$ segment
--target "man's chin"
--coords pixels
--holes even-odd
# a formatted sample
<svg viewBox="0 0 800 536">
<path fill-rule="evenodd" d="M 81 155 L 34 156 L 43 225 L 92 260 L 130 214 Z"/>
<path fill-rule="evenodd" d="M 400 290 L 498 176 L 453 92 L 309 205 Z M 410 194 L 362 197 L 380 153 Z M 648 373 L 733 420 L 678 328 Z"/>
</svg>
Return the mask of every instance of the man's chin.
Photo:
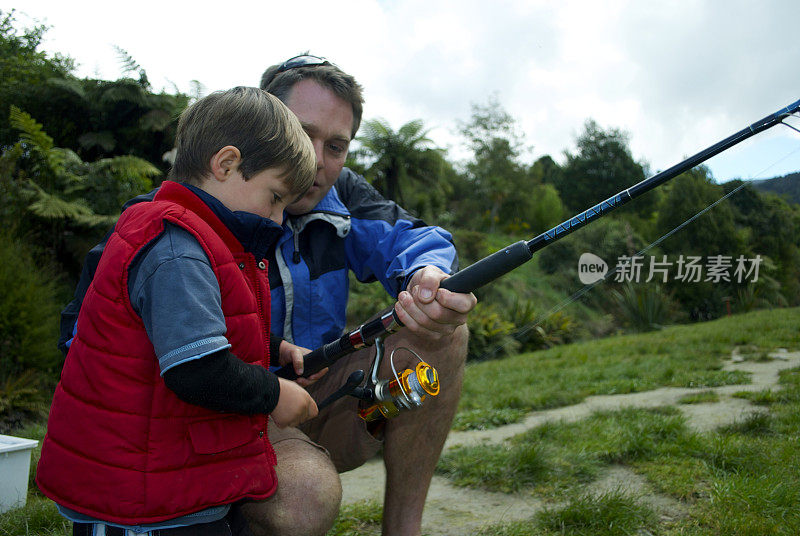
<svg viewBox="0 0 800 536">
<path fill-rule="evenodd" d="M 286 208 L 286 212 L 292 215 L 297 216 L 302 215 L 307 213 L 316 206 L 317 202 L 318 201 L 311 199 L 304 198 L 291 205 Z"/>
</svg>

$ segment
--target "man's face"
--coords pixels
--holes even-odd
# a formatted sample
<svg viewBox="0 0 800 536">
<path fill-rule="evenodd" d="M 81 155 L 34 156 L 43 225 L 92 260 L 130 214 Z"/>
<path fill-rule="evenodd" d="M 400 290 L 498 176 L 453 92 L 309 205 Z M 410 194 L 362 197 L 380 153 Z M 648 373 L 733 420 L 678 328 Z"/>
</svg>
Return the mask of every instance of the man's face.
<svg viewBox="0 0 800 536">
<path fill-rule="evenodd" d="M 351 105 L 313 80 L 307 79 L 296 83 L 291 90 L 285 104 L 298 118 L 311 140 L 315 150 L 317 165 L 317 174 L 314 182 L 303 198 L 289 206 L 287 210 L 290 214 L 299 215 L 307 213 L 321 201 L 335 183 L 344 165 L 349 146 L 353 121 L 353 113 Z"/>
</svg>

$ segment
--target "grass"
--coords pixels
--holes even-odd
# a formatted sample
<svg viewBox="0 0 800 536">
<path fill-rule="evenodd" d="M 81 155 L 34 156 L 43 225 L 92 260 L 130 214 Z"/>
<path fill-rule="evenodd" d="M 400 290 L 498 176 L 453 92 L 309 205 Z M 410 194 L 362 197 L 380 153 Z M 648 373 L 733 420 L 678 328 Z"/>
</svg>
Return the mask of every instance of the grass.
<svg viewBox="0 0 800 536">
<path fill-rule="evenodd" d="M 800 534 L 800 370 L 783 371 L 778 388 L 759 392 L 737 393 L 765 410 L 709 433 L 699 433 L 689 428 L 677 408 L 632 409 L 598 412 L 577 422 L 551 422 L 498 444 L 449 450 L 437 470 L 459 485 L 475 486 L 500 492 L 533 493 L 546 501 L 546 509 L 528 520 L 485 527 L 482 535 L 578 535 L 655 534 L 666 536 Z M 468 366 L 458 423 L 465 428 L 492 427 L 521 418 L 527 411 L 577 402 L 590 395 L 632 392 L 664 386 L 712 386 L 747 382 L 747 376 L 722 371 L 722 364 L 735 346 L 746 346 L 750 355 L 766 355 L 777 347 L 800 348 L 800 308 L 746 314 L 703 324 L 670 328 L 647 334 L 614 337 Z M 31 484 L 26 507 L 0 515 L 0 535 L 52 536 L 69 534 L 69 528 L 50 501 L 43 498 Z M 640 497 L 621 490 L 590 492 L 611 466 L 622 466 L 646 478 L 651 492 L 667 496 L 681 505 L 681 514 L 664 520 Z M 329 536 L 380 534 L 382 508 L 375 501 L 345 506 Z M 40 440 L 44 434 L 43 425 L 33 425 L 14 434 Z M 683 403 L 696 403 L 712 401 L 703 393 Z"/>
<path fill-rule="evenodd" d="M 701 434 L 688 427 L 681 413 L 674 408 L 638 409 L 598 412 L 577 422 L 552 422 L 511 438 L 500 445 L 456 448 L 447 452 L 437 470 L 457 484 L 498 491 L 535 494 L 551 505 L 543 513 L 524 521 L 487 527 L 481 534 L 490 535 L 541 534 L 584 534 L 735 535 L 799 534 L 800 528 L 800 369 L 782 371 L 778 388 L 766 391 L 736 394 L 766 409 L 715 430 Z M 620 493 L 590 493 L 610 467 L 620 465 L 645 477 L 651 492 L 665 496 L 679 505 L 679 512 L 662 520 L 642 500 Z M 712 346 L 733 340 L 731 346 L 718 348 L 720 359 L 736 344 L 758 345 L 758 352 L 771 350 L 757 331 L 768 329 L 743 318 L 735 337 L 700 331 Z M 659 332 L 627 339 L 635 344 L 658 344 Z M 782 326 L 775 340 L 775 346 L 797 347 Z M 685 402 L 704 402 L 713 397 L 703 392 Z M 681 342 L 674 352 L 691 352 Z M 714 322 L 718 326 L 728 332 L 727 322 Z M 788 311 L 796 324 L 797 310 Z M 694 335 L 690 330 L 685 338 L 690 342 Z M 760 318 L 774 318 L 768 313 Z"/>
<path fill-rule="evenodd" d="M 482 536 L 528 536 L 532 535 L 547 536 L 565 535 L 578 536 L 609 536 L 643 534 L 651 534 L 647 530 L 655 525 L 656 516 L 652 509 L 631 495 L 618 491 L 612 491 L 597 495 L 582 494 L 571 499 L 565 504 L 548 508 L 529 520 L 496 525 L 485 528 L 478 533 Z"/>
<path fill-rule="evenodd" d="M 672 449 L 695 448 L 693 435 L 687 429 L 682 416 L 674 408 L 656 410 L 634 409 L 596 413 L 590 417 L 574 423 L 560 422 L 547 423 L 515 437 L 501 445 L 482 445 L 451 449 L 441 459 L 437 470 L 458 485 L 483 488 L 490 491 L 515 492 L 528 488 L 534 493 L 556 496 L 565 493 L 571 493 L 597 478 L 603 468 L 613 464 L 652 459 L 661 452 Z"/>
<path fill-rule="evenodd" d="M 467 366 L 459 411 L 467 414 L 471 411 L 481 411 L 487 422 L 478 424 L 470 417 L 458 417 L 457 422 L 462 428 L 486 426 L 493 421 L 507 423 L 512 409 L 516 410 L 517 420 L 530 411 L 558 407 L 577 403 L 589 396 L 639 392 L 666 386 L 679 387 L 713 387 L 748 383 L 748 374 L 722 370 L 723 360 L 729 358 L 733 347 L 745 346 L 763 354 L 779 347 L 800 348 L 800 309 L 795 308 L 738 315 L 705 323 L 670 327 L 651 333 L 610 337 L 594 341 L 558 346 L 547 350 L 513 356 L 497 361 L 472 363 Z"/>
<path fill-rule="evenodd" d="M 364 536 L 379 535 L 381 531 L 382 516 L 383 510 L 382 505 L 376 501 L 363 501 L 348 505 L 343 506 L 332 529 L 327 532 L 326 536 Z"/>
<path fill-rule="evenodd" d="M 714 391 L 708 390 L 683 396 L 677 401 L 681 404 L 694 404 L 713 403 L 719 401 L 719 395 Z"/>
</svg>

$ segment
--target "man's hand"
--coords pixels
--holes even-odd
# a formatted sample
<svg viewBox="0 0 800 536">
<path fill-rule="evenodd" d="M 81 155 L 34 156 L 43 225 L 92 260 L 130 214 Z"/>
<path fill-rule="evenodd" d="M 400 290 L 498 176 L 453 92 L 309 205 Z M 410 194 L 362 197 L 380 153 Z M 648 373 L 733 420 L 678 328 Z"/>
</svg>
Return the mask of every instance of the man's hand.
<svg viewBox="0 0 800 536">
<path fill-rule="evenodd" d="M 395 310 L 400 321 L 413 333 L 436 340 L 451 335 L 458 326 L 466 323 L 468 313 L 475 307 L 477 300 L 473 293 L 465 294 L 455 293 L 445 289 L 439 288 L 440 283 L 449 276 L 435 266 L 427 266 L 414 273 L 408 285 L 407 290 L 400 292 Z"/>
<path fill-rule="evenodd" d="M 304 355 L 311 353 L 309 349 L 295 345 L 283 340 L 280 345 L 279 350 L 280 355 L 278 359 L 280 366 L 285 366 L 291 363 L 295 372 L 299 376 L 295 381 L 301 386 L 305 388 L 312 384 L 327 373 L 328 368 L 323 369 L 307 378 L 302 377 L 304 361 Z"/>
<path fill-rule="evenodd" d="M 318 413 L 318 409 L 316 403 L 306 390 L 293 382 L 279 377 L 280 391 L 279 399 L 275 408 L 271 414 L 273 420 L 278 427 L 283 428 L 289 426 L 296 426 L 309 419 L 315 417 Z"/>
</svg>

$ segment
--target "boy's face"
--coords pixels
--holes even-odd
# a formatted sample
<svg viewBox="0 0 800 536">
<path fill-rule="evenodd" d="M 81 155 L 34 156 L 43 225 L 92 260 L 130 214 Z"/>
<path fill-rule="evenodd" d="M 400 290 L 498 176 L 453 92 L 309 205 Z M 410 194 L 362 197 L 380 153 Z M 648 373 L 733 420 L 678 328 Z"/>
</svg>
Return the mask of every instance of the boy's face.
<svg viewBox="0 0 800 536">
<path fill-rule="evenodd" d="M 351 105 L 312 79 L 305 79 L 294 85 L 285 103 L 290 110 L 297 116 L 312 142 L 315 151 L 317 163 L 317 173 L 314 183 L 303 197 L 287 209 L 290 214 L 300 215 L 307 213 L 321 201 L 335 183 L 344 165 L 348 151 L 353 123 L 353 113 Z"/>
<path fill-rule="evenodd" d="M 284 211 L 290 202 L 296 200 L 296 194 L 292 194 L 285 180 L 282 170 L 274 168 L 268 168 L 259 172 L 246 181 L 236 167 L 223 184 L 212 180 L 211 185 L 216 186 L 215 191 L 209 191 L 228 208 L 233 211 L 245 211 L 270 219 L 278 224 L 282 224 Z"/>
</svg>

